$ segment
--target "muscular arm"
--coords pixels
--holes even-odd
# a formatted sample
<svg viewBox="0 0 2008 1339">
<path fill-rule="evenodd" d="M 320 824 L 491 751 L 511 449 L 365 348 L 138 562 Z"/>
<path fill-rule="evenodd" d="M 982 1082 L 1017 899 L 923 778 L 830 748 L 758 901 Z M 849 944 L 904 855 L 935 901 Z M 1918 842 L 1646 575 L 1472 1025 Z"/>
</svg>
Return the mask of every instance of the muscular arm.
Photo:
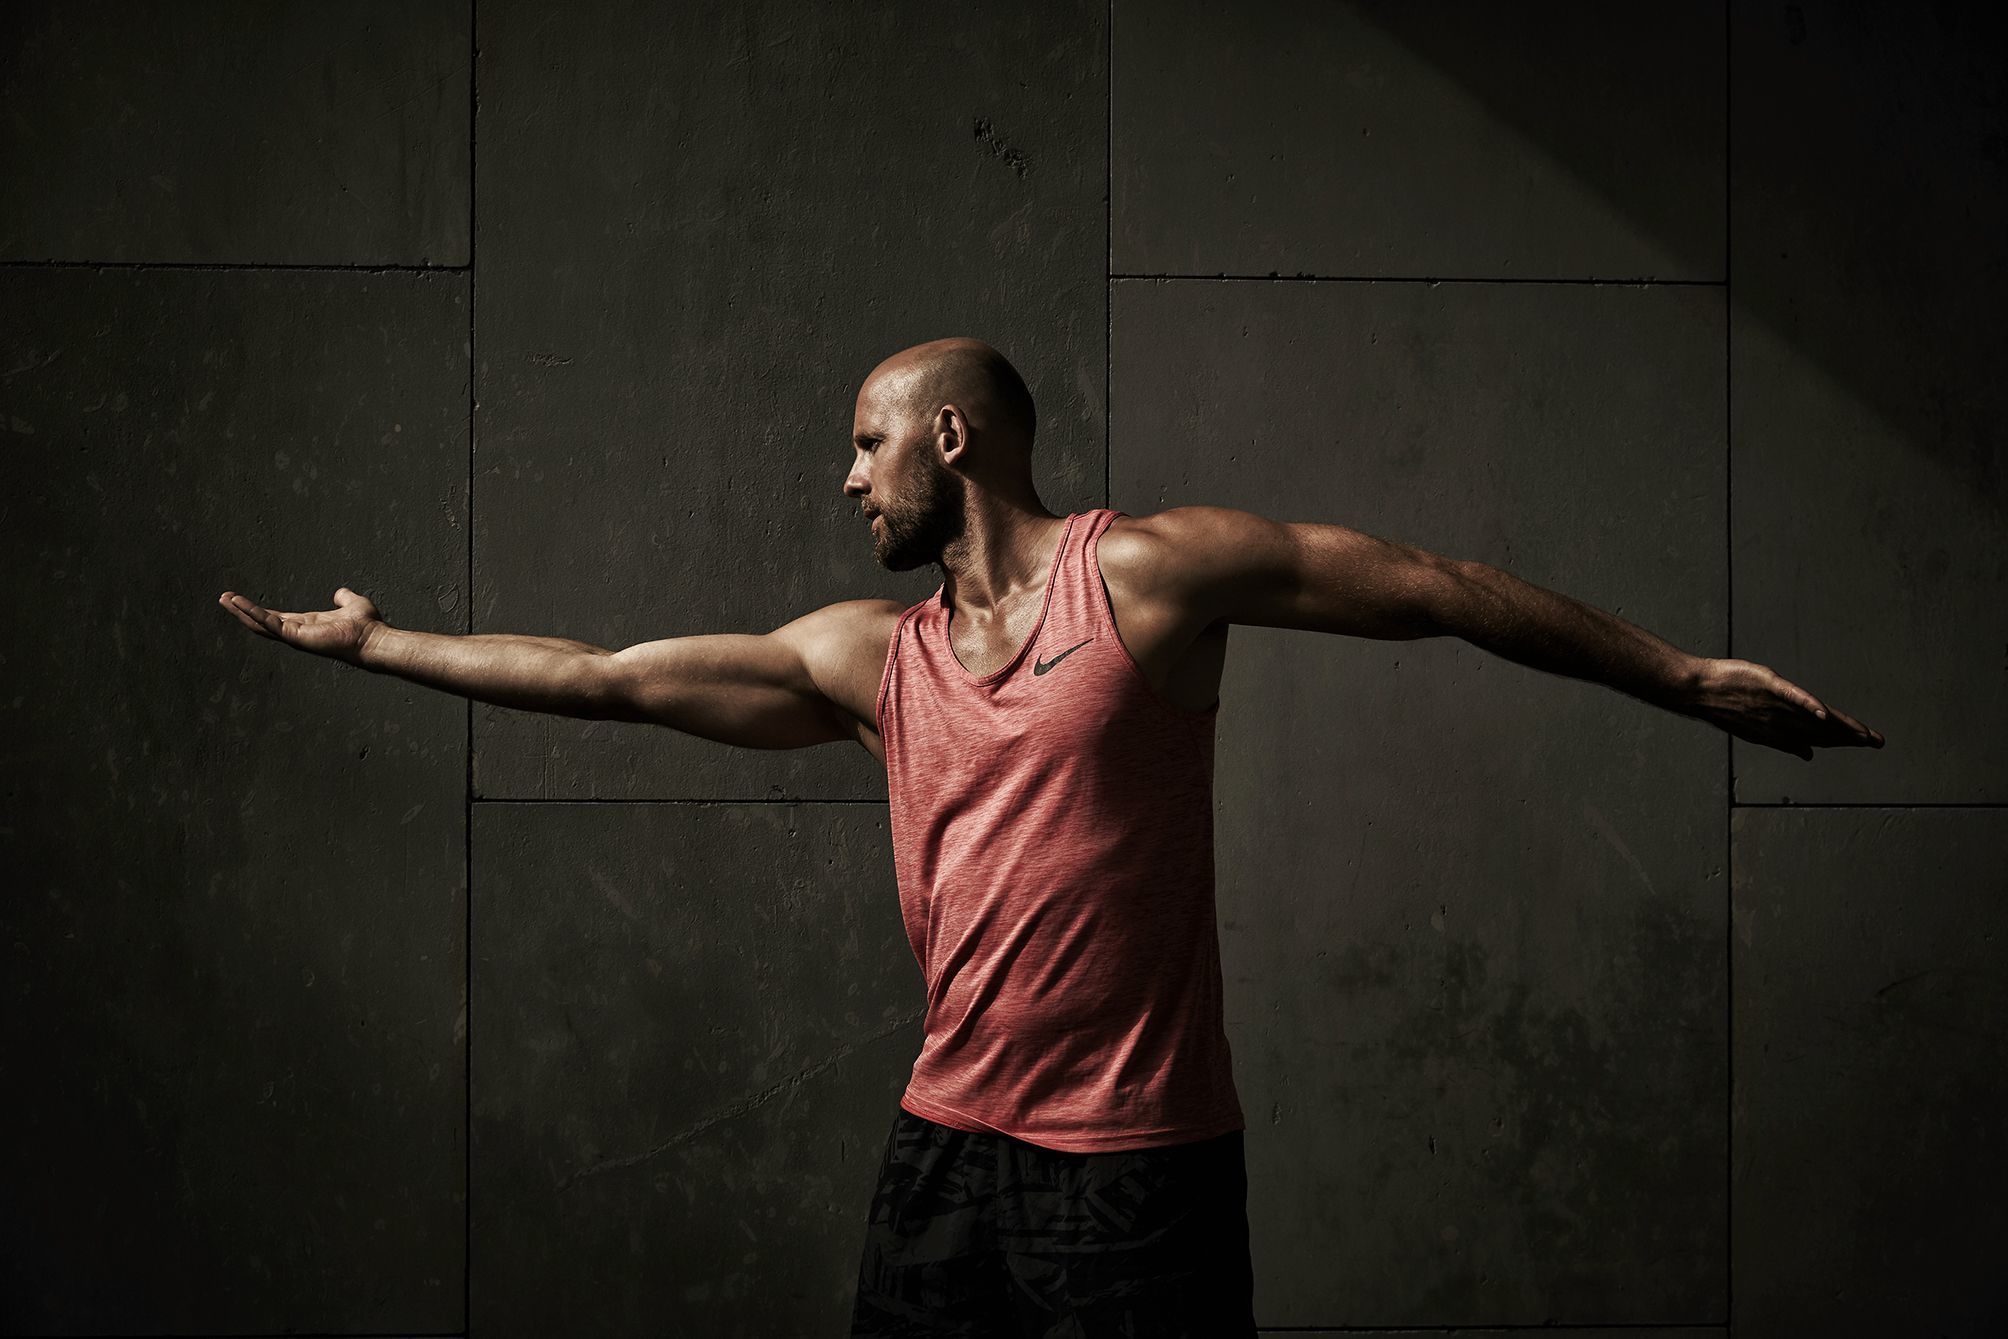
<svg viewBox="0 0 2008 1339">
<path fill-rule="evenodd" d="M 1191 620 L 1307 630 L 1377 639 L 1410 639 L 1444 635 L 1462 580 L 1457 560 L 1336 525 L 1282 522 L 1232 508 L 1188 505 L 1140 519 L 1139 533 L 1150 536 L 1160 580 L 1191 613 Z"/>
<path fill-rule="evenodd" d="M 242 595 L 226 591 L 220 601 L 241 623 L 271 640 L 461 696 L 512 708 L 589 719 L 611 719 L 661 725 L 704 738 L 748 748 L 790 749 L 849 739 L 873 749 L 878 676 L 899 604 L 883 600 L 843 601 L 806 614 L 766 634 L 707 634 L 657 640 L 615 651 L 571 639 L 506 633 L 461 635 L 424 632 L 390 626 L 367 598 L 342 587 L 333 610 L 299 613 L 268 610 Z"/>
<path fill-rule="evenodd" d="M 1477 561 L 1460 561 L 1454 566 L 1459 579 L 1437 616 L 1447 632 L 1494 654 L 1543 671 L 1603 684 L 1662 709 L 1681 711 L 1690 700 L 1706 668 L 1706 660 L 1675 647 L 1649 631 L 1608 612 L 1525 581 L 1504 570 Z"/>
<path fill-rule="evenodd" d="M 1733 735 L 1810 760 L 1815 747 L 1858 746 L 1883 747 L 1883 736 L 1764 665 L 1740 659 L 1698 657 L 1611 613 L 1525 581 L 1501 569 L 1474 560 L 1456 563 L 1459 579 L 1437 617 L 1446 631 L 1497 655 L 1542 670 L 1607 685 L 1653 706 L 1713 723 Z"/>
<path fill-rule="evenodd" d="M 1882 745 L 1883 737 L 1760 664 L 1695 656 L 1623 619 L 1480 562 L 1456 559 L 1335 525 L 1283 522 L 1227 507 L 1177 507 L 1144 519 L 1139 531 L 1153 537 L 1165 584 L 1193 609 L 1193 619 L 1313 630 L 1384 639 L 1455 635 L 1492 653 L 1541 670 L 1604 684 L 1658 707 L 1710 721 L 1733 734 L 1810 759 L 1814 746 Z"/>
<path fill-rule="evenodd" d="M 588 715 L 596 659 L 615 654 L 604 648 L 572 639 L 507 633 L 456 635 L 425 632 L 378 623 L 368 629 L 357 652 L 345 658 L 362 668 L 485 702 L 521 710 L 573 716 Z"/>
<path fill-rule="evenodd" d="M 750 748 L 789 749 L 853 739 L 870 747 L 863 736 L 876 731 L 875 700 L 890 628 L 902 607 L 891 601 L 866 599 L 839 602 L 816 610 L 765 634 L 707 634 L 642 643 L 612 654 L 588 671 L 590 714 L 596 717 L 663 725 L 704 738 Z"/>
</svg>

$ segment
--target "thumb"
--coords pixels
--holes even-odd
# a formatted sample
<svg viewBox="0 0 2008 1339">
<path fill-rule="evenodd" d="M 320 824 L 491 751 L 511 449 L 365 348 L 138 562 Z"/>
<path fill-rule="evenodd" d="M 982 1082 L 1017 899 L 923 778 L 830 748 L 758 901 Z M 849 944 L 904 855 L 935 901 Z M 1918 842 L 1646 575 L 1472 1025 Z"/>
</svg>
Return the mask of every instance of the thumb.
<svg viewBox="0 0 2008 1339">
<path fill-rule="evenodd" d="M 344 586 L 336 589 L 333 597 L 337 606 L 345 606 L 357 598 L 355 594 L 350 588 Z"/>
</svg>

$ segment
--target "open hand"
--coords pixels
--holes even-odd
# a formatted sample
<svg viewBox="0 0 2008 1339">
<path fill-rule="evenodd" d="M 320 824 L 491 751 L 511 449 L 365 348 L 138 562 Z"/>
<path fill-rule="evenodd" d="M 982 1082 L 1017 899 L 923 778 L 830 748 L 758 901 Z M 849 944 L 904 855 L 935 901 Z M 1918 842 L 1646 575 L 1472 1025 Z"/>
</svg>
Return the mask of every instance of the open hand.
<svg viewBox="0 0 2008 1339">
<path fill-rule="evenodd" d="M 1736 658 L 1706 659 L 1687 705 L 1687 713 L 1712 723 L 1735 736 L 1810 760 L 1815 747 L 1858 746 L 1882 748 L 1885 736 L 1825 703 L 1764 665 Z"/>
<path fill-rule="evenodd" d="M 287 612 L 267 610 L 244 595 L 226 591 L 219 598 L 219 603 L 253 632 L 307 651 L 357 664 L 371 637 L 385 625 L 372 601 L 342 586 L 334 592 L 335 609 L 318 612 Z"/>
</svg>

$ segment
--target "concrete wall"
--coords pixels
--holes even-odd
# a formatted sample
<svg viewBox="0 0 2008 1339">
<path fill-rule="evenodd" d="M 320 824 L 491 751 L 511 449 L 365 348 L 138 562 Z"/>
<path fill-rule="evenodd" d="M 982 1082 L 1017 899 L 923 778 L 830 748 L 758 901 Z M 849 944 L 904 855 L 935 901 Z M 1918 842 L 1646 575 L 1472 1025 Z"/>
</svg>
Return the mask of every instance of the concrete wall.
<svg viewBox="0 0 2008 1339">
<path fill-rule="evenodd" d="M 939 574 L 878 571 L 840 494 L 855 384 L 891 349 L 948 333 L 978 333 L 1012 354 L 1041 402 L 1041 494 L 1055 510 L 1213 503 L 1360 528 L 1495 565 L 1621 614 L 1696 652 L 1761 660 L 1886 733 L 1887 748 L 1796 759 L 1450 639 L 1387 644 L 1239 627 L 1224 682 L 1216 817 L 1227 1008 L 1248 1132 L 1258 1317 L 1281 1334 L 1556 1326 L 1576 1335 L 1982 1334 L 2008 1319 L 2008 902 L 2008 645 L 2003 463 L 2008 136 L 2001 19 L 1981 4 L 1046 4 L 985 7 L 451 3 L 121 5 L 13 4 L 0 19 L 0 468 L 14 633 L 0 666 L 7 864 L 0 1328 L 15 1334 L 841 1334 L 884 1131 L 917 1046 L 921 984 L 896 918 L 882 772 L 855 747 L 759 754 L 650 729 L 493 709 L 258 642 L 213 606 L 223 588 L 310 609 L 347 583 L 408 627 L 561 635 L 604 644 L 769 627 L 835 598 L 925 596 Z"/>
</svg>

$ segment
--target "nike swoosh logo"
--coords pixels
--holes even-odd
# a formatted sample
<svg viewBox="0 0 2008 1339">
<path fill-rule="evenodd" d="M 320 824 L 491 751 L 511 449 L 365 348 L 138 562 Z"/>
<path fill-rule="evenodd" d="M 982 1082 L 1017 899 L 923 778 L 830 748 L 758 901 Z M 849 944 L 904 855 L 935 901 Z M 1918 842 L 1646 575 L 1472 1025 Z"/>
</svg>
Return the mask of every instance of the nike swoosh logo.
<svg viewBox="0 0 2008 1339">
<path fill-rule="evenodd" d="M 1083 641 L 1056 656 L 1050 661 L 1039 661 L 1035 658 L 1034 675 L 1042 675 L 1051 669 L 1068 655 L 1094 639 L 1090 638 Z"/>
</svg>

